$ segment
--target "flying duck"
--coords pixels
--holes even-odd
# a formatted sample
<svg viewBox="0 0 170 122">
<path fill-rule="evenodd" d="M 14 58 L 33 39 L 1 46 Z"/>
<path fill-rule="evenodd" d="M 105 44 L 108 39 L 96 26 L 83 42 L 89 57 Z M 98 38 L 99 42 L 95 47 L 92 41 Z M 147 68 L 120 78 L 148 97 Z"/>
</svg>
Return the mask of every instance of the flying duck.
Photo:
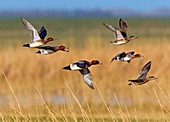
<svg viewBox="0 0 170 122">
<path fill-rule="evenodd" d="M 26 27 L 30 34 L 31 39 L 31 43 L 24 44 L 23 46 L 26 47 L 30 47 L 32 48 L 39 47 L 46 44 L 47 43 L 51 41 L 52 41 L 56 40 L 52 37 L 47 38 L 46 40 L 44 39 L 47 34 L 47 32 L 44 26 L 43 26 L 39 32 L 25 19 L 23 18 L 21 18 L 21 20 L 25 27 Z"/>
<path fill-rule="evenodd" d="M 75 62 L 67 66 L 63 67 L 63 69 L 68 70 L 79 71 L 82 75 L 85 82 L 91 89 L 94 89 L 93 82 L 91 76 L 90 70 L 87 68 L 93 65 L 102 64 L 102 63 L 97 60 L 93 60 L 90 62 L 85 60 L 81 60 L 77 62 Z"/>
<path fill-rule="evenodd" d="M 41 49 L 36 52 L 36 53 L 44 55 L 52 54 L 60 50 L 62 51 L 69 52 L 69 48 L 64 47 L 66 46 L 61 45 L 59 46 L 43 46 L 38 47 L 36 48 Z"/>
<path fill-rule="evenodd" d="M 106 23 L 103 23 L 103 25 L 107 28 L 112 31 L 115 38 L 115 40 L 113 41 L 109 41 L 113 44 L 116 45 L 120 45 L 128 43 L 128 42 L 137 38 L 139 37 L 132 36 L 128 37 L 127 34 L 127 29 L 128 27 L 125 21 L 123 21 L 120 17 L 119 23 L 119 27 L 120 29 L 117 28 L 110 25 Z"/>
<path fill-rule="evenodd" d="M 158 79 L 154 76 L 149 76 L 147 79 L 146 77 L 151 67 L 151 61 L 149 61 L 141 70 L 137 78 L 137 79 L 132 80 L 128 80 L 130 83 L 127 85 L 141 85 L 146 83 L 151 80 L 155 80 Z"/>
<path fill-rule="evenodd" d="M 126 52 L 128 53 L 123 52 L 116 55 L 116 56 L 112 58 L 111 62 L 115 60 L 126 62 L 130 63 L 131 60 L 137 58 L 144 57 L 139 54 L 135 54 L 135 52 L 133 51 L 130 52 Z"/>
</svg>

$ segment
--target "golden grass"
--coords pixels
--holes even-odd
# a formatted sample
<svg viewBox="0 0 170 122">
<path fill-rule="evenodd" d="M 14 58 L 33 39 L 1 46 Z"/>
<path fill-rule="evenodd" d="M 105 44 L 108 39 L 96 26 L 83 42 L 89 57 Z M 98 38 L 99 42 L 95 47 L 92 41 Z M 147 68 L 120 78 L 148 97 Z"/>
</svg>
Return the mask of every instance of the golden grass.
<svg viewBox="0 0 170 122">
<path fill-rule="evenodd" d="M 83 49 L 72 44 L 69 45 L 70 51 L 69 53 L 65 52 L 60 52 L 50 55 L 39 55 L 35 53 L 36 49 L 30 49 L 22 47 L 9 47 L 0 51 L 0 69 L 2 73 L 0 75 L 0 97 L 6 100 L 5 106 L 0 107 L 3 115 L 9 112 L 10 113 L 15 111 L 22 116 L 29 113 L 40 116 L 47 113 L 52 119 L 53 121 L 57 120 L 55 116 L 57 116 L 64 121 L 69 121 L 68 117 L 72 116 L 75 122 L 78 116 L 82 116 L 84 120 L 89 121 L 94 116 L 98 116 L 101 118 L 109 117 L 114 121 L 118 121 L 118 117 L 126 122 L 132 118 L 136 119 L 141 118 L 154 118 L 155 120 L 161 118 L 165 119 L 166 117 L 170 115 L 170 95 L 169 91 L 170 87 L 169 85 L 170 75 L 169 76 L 170 68 L 170 62 L 169 58 L 170 50 L 170 44 L 167 38 L 163 38 L 159 43 L 155 43 L 152 39 L 145 41 L 147 39 L 140 39 L 132 41 L 125 45 L 115 46 L 97 36 L 98 37 L 88 37 Z M 82 59 L 90 60 L 97 59 L 103 63 L 103 65 L 94 66 L 90 68 L 96 89 L 92 90 L 85 84 L 79 72 L 69 71 L 62 70 L 62 67 Z M 158 80 L 149 82 L 141 86 L 128 86 L 128 79 L 136 78 L 140 70 L 150 59 L 152 62 L 152 66 L 148 75 L 153 75 L 159 78 Z M 140 59 L 135 59 L 130 63 L 121 62 L 115 61 L 110 63 L 111 58 L 122 51 L 132 51 L 132 50 L 143 55 L 144 57 Z M 4 100 L 0 100 L 0 104 Z"/>
</svg>

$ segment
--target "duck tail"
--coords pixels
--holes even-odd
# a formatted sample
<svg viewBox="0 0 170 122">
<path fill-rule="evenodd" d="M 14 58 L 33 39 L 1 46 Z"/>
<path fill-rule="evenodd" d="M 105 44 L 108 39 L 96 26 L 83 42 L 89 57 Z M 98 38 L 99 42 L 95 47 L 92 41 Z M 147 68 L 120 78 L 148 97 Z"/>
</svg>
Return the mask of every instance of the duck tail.
<svg viewBox="0 0 170 122">
<path fill-rule="evenodd" d="M 67 70 L 71 70 L 70 65 L 68 66 L 63 67 L 63 69 Z"/>
<path fill-rule="evenodd" d="M 110 62 L 111 63 L 116 59 L 114 58 L 112 58 Z"/>
<path fill-rule="evenodd" d="M 127 85 L 133 85 L 132 82 L 132 80 L 128 80 L 130 83 Z"/>
<path fill-rule="evenodd" d="M 129 63 L 132 61 L 130 60 L 126 61 Z"/>
<path fill-rule="evenodd" d="M 28 44 L 23 44 L 24 47 L 30 47 L 30 45 Z"/>
</svg>

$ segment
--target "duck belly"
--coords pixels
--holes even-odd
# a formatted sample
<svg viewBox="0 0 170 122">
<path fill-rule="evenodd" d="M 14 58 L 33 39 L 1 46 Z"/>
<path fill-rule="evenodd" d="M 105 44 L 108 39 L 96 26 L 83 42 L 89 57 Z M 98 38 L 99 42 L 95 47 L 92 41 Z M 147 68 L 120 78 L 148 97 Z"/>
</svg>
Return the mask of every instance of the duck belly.
<svg viewBox="0 0 170 122">
<path fill-rule="evenodd" d="M 34 47 L 32 48 L 36 47 L 39 47 L 43 45 L 41 42 L 32 42 L 34 43 L 30 43 L 30 47 Z"/>
<path fill-rule="evenodd" d="M 131 58 L 127 57 L 126 57 L 122 60 L 127 61 L 131 60 Z"/>
</svg>

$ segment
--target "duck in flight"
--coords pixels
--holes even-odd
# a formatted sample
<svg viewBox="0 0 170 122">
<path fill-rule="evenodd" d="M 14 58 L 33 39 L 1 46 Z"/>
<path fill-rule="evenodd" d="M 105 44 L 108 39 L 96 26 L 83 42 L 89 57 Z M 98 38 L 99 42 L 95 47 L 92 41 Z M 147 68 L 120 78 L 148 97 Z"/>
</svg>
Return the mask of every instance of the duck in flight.
<svg viewBox="0 0 170 122">
<path fill-rule="evenodd" d="M 61 46 L 43 46 L 38 47 L 36 48 L 41 49 L 36 52 L 36 53 L 44 55 L 52 54 L 60 50 L 61 51 L 69 52 L 69 48 L 67 48 L 63 45 L 59 45 Z"/>
<path fill-rule="evenodd" d="M 119 29 L 106 23 L 103 23 L 103 25 L 107 28 L 112 31 L 115 38 L 115 40 L 114 41 L 110 41 L 112 44 L 117 45 L 122 45 L 128 43 L 128 42 L 137 38 L 139 37 L 132 36 L 128 37 L 127 34 L 127 29 L 128 27 L 125 21 L 123 21 L 120 17 L 119 24 Z"/>
<path fill-rule="evenodd" d="M 46 44 L 47 43 L 51 41 L 57 40 L 52 37 L 48 37 L 45 41 L 45 37 L 47 34 L 47 32 L 44 26 L 41 28 L 39 32 L 25 19 L 23 18 L 21 18 L 21 20 L 25 27 L 26 27 L 30 34 L 31 40 L 31 42 L 23 45 L 25 47 L 30 47 L 32 48 L 39 47 Z"/>
<path fill-rule="evenodd" d="M 132 80 L 128 80 L 130 83 L 127 85 L 141 85 L 146 83 L 151 80 L 155 80 L 158 79 L 154 76 L 149 76 L 147 79 L 146 77 L 151 67 L 151 61 L 149 61 L 141 70 L 137 78 L 137 79 Z"/>
<path fill-rule="evenodd" d="M 135 52 L 133 51 L 129 52 L 126 52 L 128 53 L 124 52 L 120 53 L 116 55 L 116 56 L 112 58 L 111 62 L 115 60 L 122 61 L 122 62 L 126 62 L 130 63 L 131 60 L 137 58 L 143 57 L 143 56 L 139 54 L 135 54 Z"/>
<path fill-rule="evenodd" d="M 103 64 L 97 60 L 93 60 L 90 62 L 86 60 L 81 60 L 77 62 L 75 62 L 67 66 L 63 67 L 63 69 L 68 70 L 79 71 L 82 75 L 85 82 L 91 89 L 94 89 L 93 83 L 90 71 L 88 67 L 93 66 L 91 65 Z"/>
</svg>

